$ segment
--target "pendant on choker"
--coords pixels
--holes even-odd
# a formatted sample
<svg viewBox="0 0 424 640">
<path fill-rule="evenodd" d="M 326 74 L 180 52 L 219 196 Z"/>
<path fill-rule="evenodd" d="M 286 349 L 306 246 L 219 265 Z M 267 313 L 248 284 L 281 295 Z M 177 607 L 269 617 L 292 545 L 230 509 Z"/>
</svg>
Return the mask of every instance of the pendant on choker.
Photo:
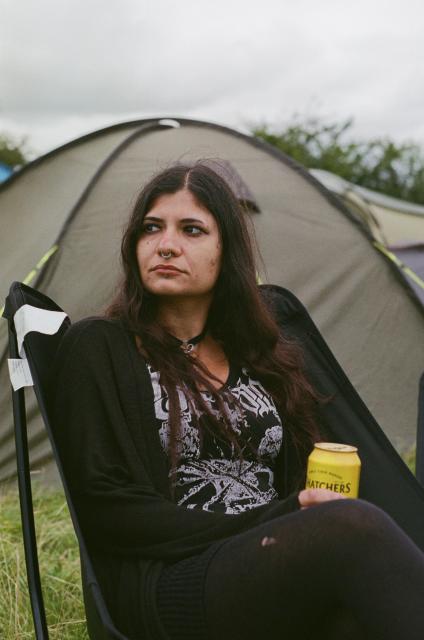
<svg viewBox="0 0 424 640">
<path fill-rule="evenodd" d="M 182 341 L 182 344 L 181 342 L 180 347 L 186 354 L 191 352 L 194 348 L 195 344 L 191 341 Z"/>
<path fill-rule="evenodd" d="M 201 333 L 194 337 L 186 340 L 181 340 L 173 336 L 185 354 L 191 353 L 196 345 L 205 337 L 207 330 L 206 326 Z"/>
</svg>

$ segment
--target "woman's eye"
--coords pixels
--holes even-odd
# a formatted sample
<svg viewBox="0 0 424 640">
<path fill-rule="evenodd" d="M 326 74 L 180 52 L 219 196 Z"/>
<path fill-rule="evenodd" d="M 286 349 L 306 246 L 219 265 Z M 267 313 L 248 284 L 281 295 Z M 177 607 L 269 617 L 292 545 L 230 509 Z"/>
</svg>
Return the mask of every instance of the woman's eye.
<svg viewBox="0 0 424 640">
<path fill-rule="evenodd" d="M 151 233 L 159 229 L 159 225 L 158 225 L 154 223 L 145 223 L 142 228 L 142 232 L 145 233 Z"/>
<path fill-rule="evenodd" d="M 199 235 L 204 232 L 203 231 L 200 227 L 189 225 L 185 227 L 184 228 L 185 232 L 192 236 Z"/>
</svg>

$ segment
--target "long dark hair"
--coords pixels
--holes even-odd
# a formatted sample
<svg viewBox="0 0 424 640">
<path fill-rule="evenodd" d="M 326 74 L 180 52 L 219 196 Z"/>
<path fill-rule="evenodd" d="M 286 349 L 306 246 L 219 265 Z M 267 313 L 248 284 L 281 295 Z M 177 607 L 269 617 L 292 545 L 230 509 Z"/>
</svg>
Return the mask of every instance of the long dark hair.
<svg viewBox="0 0 424 640">
<path fill-rule="evenodd" d="M 302 352 L 298 345 L 284 337 L 268 305 L 261 296 L 256 280 L 255 250 L 247 214 L 224 179 L 206 163 L 198 162 L 192 165 L 180 164 L 169 167 L 151 179 L 138 196 L 122 240 L 123 283 L 105 315 L 119 319 L 136 336 L 141 352 L 159 372 L 169 397 L 170 456 L 172 471 L 176 468 L 179 456 L 180 408 L 177 388 L 183 388 L 194 415 L 203 415 L 198 421 L 201 444 L 206 431 L 213 432 L 215 436 L 233 444 L 242 460 L 241 447 L 231 426 L 225 407 L 225 401 L 231 401 L 226 391 L 217 389 L 210 383 L 210 374 L 199 361 L 183 352 L 172 337 L 156 321 L 156 297 L 143 288 L 136 255 L 136 247 L 142 231 L 144 218 L 160 196 L 186 189 L 214 216 L 220 233 L 222 250 L 222 262 L 207 320 L 208 332 L 222 347 L 229 361 L 235 366 L 248 368 L 250 374 L 257 378 L 271 395 L 282 418 L 284 426 L 288 429 L 300 458 L 303 463 L 319 433 L 315 416 L 319 398 L 304 374 Z M 212 395 L 220 410 L 222 419 L 217 419 L 208 408 L 198 388 L 204 388 Z"/>
</svg>

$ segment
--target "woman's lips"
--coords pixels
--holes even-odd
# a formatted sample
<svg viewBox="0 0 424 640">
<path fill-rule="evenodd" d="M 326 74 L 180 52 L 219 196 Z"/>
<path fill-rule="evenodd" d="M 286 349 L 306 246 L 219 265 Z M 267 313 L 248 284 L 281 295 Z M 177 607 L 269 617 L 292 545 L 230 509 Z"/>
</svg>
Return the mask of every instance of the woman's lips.
<svg viewBox="0 0 424 640">
<path fill-rule="evenodd" d="M 151 270 L 156 271 L 162 271 L 178 273 L 182 273 L 183 272 L 179 269 L 173 266 L 169 265 L 157 265 Z"/>
</svg>

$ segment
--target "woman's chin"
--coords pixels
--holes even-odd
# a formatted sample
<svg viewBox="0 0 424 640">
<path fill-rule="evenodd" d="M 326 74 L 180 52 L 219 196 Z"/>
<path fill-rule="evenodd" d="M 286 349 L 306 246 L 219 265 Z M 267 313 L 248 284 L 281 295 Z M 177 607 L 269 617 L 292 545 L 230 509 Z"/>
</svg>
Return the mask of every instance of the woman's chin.
<svg viewBox="0 0 424 640">
<path fill-rule="evenodd" d="M 170 281 L 163 281 L 150 287 L 146 287 L 149 292 L 154 295 L 160 296 L 173 295 L 186 295 L 190 293 L 187 287 L 181 287 L 177 283 Z"/>
<path fill-rule="evenodd" d="M 146 289 L 150 294 L 155 296 L 164 300 L 174 298 L 192 300 L 197 300 L 198 304 L 203 299 L 211 300 L 212 291 L 198 290 L 187 287 L 172 286 L 171 282 L 167 287 L 166 283 L 162 283 L 160 286 L 146 287 Z"/>
</svg>

